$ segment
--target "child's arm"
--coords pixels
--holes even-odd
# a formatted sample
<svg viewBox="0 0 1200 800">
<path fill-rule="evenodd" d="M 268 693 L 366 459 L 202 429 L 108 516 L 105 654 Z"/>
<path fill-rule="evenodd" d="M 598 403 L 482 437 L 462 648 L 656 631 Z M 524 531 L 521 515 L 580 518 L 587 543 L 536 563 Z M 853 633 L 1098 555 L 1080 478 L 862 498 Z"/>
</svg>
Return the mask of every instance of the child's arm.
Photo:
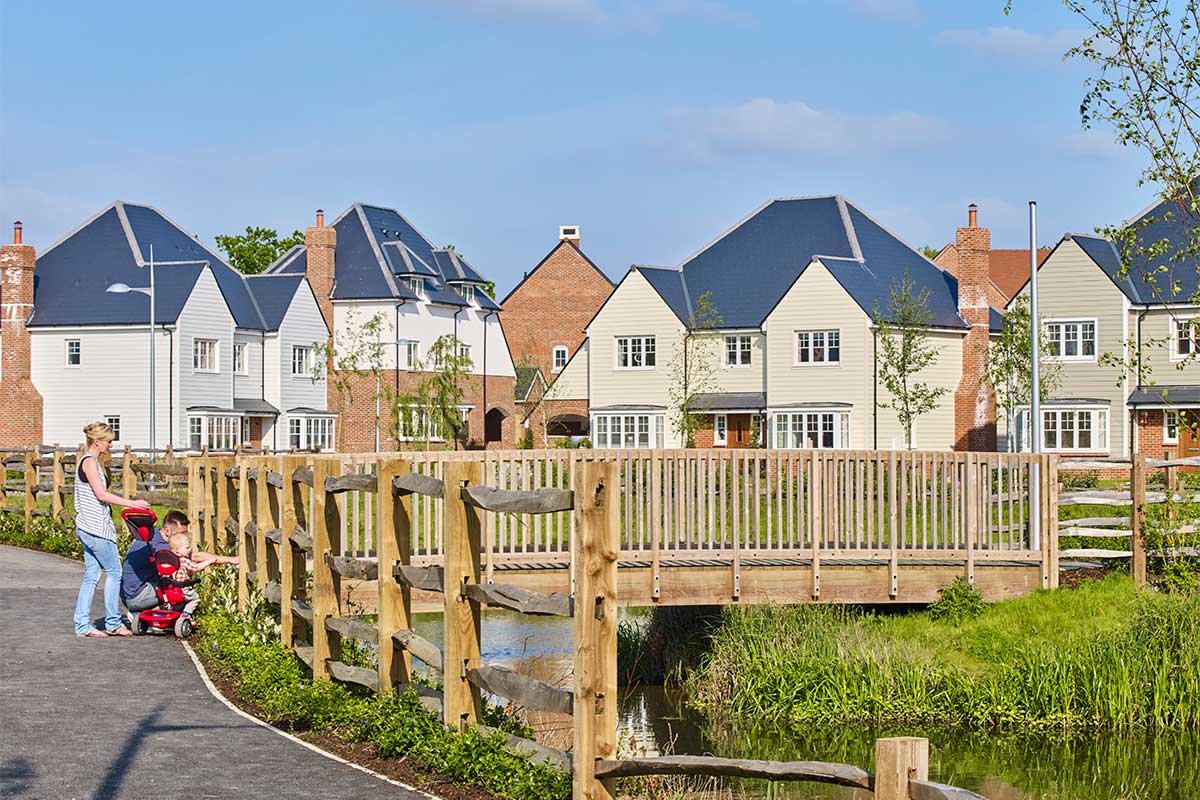
<svg viewBox="0 0 1200 800">
<path fill-rule="evenodd" d="M 221 556 L 200 551 L 193 551 L 190 558 L 199 565 L 202 561 L 205 567 L 212 563 L 221 564 L 236 565 L 238 561 L 237 557 Z"/>
</svg>

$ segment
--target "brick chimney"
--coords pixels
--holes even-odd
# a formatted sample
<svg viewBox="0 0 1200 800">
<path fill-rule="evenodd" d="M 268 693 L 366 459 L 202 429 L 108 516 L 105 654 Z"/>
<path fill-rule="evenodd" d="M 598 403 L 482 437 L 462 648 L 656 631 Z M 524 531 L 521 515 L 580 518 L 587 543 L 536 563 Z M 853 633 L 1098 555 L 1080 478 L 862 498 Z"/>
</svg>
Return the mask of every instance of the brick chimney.
<svg viewBox="0 0 1200 800">
<path fill-rule="evenodd" d="M 325 226 L 323 210 L 316 210 L 316 225 L 306 229 L 305 235 L 306 253 L 306 275 L 328 327 L 332 331 L 334 327 L 334 319 L 331 298 L 335 275 L 336 232 L 334 228 Z"/>
<path fill-rule="evenodd" d="M 955 393 L 955 450 L 994 451 L 996 447 L 995 400 L 991 385 L 983 380 L 987 370 L 990 320 L 989 291 L 990 277 L 989 273 L 990 231 L 977 225 L 977 206 L 973 203 L 968 206 L 968 226 L 957 228 L 956 237 L 958 294 L 958 309 L 962 318 L 971 326 L 963 344 L 961 379 Z"/>
<path fill-rule="evenodd" d="M 13 243 L 0 247 L 0 394 L 4 399 L 5 413 L 0 414 L 0 447 L 27 447 L 41 444 L 43 436 L 43 400 L 31 381 L 31 346 L 27 323 L 32 314 L 34 294 L 35 248 L 22 242 L 22 224 L 18 221 L 14 223 Z"/>
<path fill-rule="evenodd" d="M 565 241 L 573 245 L 576 249 L 580 249 L 580 230 L 579 226 L 573 225 L 559 227 L 559 235 L 560 241 Z"/>
</svg>

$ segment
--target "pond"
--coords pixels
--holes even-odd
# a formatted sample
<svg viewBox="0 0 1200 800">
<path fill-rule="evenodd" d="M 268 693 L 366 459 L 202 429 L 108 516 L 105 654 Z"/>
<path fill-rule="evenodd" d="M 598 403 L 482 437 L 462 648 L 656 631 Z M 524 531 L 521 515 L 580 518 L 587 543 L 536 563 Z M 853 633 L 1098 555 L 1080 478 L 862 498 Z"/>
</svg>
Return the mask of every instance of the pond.
<svg viewBox="0 0 1200 800">
<path fill-rule="evenodd" d="M 678 754 L 709 754 L 735 758 L 832 761 L 872 769 L 876 737 L 919 734 L 931 742 L 930 779 L 974 790 L 993 800 L 1191 800 L 1200 795 L 1200 730 L 1139 732 L 1015 733 L 996 734 L 902 726 L 876 730 L 852 726 L 828 726 L 801 732 L 782 726 L 734 727 L 716 724 L 685 708 L 677 695 L 658 686 L 622 691 L 619 724 L 623 754 L 656 755 L 665 750 Z M 483 662 L 534 668 L 542 680 L 566 679 L 570 672 L 573 638 L 569 619 L 535 618 L 507 612 L 486 612 L 483 616 Z M 790 800 L 843 800 L 871 795 L 848 789 L 810 784 L 783 784 L 773 796 Z M 414 626 L 420 635 L 441 645 L 441 615 L 419 615 Z M 739 784 L 749 797 L 763 796 L 766 784 L 748 781 Z"/>
</svg>

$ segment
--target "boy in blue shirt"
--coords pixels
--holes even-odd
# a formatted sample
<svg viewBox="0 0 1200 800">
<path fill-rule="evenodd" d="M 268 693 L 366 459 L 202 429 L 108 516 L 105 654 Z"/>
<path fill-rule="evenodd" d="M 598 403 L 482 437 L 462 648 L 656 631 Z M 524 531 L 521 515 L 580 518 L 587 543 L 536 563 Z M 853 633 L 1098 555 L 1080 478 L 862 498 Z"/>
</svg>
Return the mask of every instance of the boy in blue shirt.
<svg viewBox="0 0 1200 800">
<path fill-rule="evenodd" d="M 156 589 L 158 578 L 154 565 L 150 561 L 151 553 L 171 551 L 169 541 L 172 535 L 178 533 L 187 533 L 190 521 L 182 511 L 172 510 L 164 516 L 161 528 L 157 529 L 148 542 L 137 540 L 130 547 L 122 568 L 121 585 L 121 595 L 122 603 L 131 615 L 159 605 Z M 200 561 L 210 561 L 220 564 L 237 564 L 237 558 L 216 555 L 194 551 L 191 558 Z"/>
</svg>

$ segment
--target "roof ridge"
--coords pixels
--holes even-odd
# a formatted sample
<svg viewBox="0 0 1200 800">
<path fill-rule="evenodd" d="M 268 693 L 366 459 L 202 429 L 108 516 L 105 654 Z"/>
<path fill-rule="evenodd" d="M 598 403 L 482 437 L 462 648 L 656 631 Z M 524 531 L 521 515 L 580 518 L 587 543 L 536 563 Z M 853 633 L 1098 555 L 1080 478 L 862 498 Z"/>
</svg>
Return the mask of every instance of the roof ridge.
<svg viewBox="0 0 1200 800">
<path fill-rule="evenodd" d="M 298 255 L 298 251 L 302 249 L 306 250 L 307 244 L 296 244 L 291 246 L 288 250 L 283 253 L 273 262 L 264 269 L 265 270 L 258 275 L 269 274 L 278 267 L 285 266 L 289 259 L 295 255 Z"/>
<path fill-rule="evenodd" d="M 862 253 L 855 228 L 849 216 L 847 199 L 843 196 L 839 194 L 834 197 L 842 220 L 850 249 L 855 258 L 862 260 Z"/>
<path fill-rule="evenodd" d="M 355 211 L 362 229 L 369 242 L 376 257 L 378 265 L 394 297 L 400 294 L 391 271 L 383 255 L 380 245 L 367 221 L 362 203 L 356 202 L 351 206 Z"/>
<path fill-rule="evenodd" d="M 114 204 L 118 217 L 135 262 L 135 266 L 140 268 L 145 263 L 142 257 L 140 249 L 140 244 L 137 240 L 127 216 L 125 209 L 126 204 L 122 201 L 116 201 Z"/>
</svg>

